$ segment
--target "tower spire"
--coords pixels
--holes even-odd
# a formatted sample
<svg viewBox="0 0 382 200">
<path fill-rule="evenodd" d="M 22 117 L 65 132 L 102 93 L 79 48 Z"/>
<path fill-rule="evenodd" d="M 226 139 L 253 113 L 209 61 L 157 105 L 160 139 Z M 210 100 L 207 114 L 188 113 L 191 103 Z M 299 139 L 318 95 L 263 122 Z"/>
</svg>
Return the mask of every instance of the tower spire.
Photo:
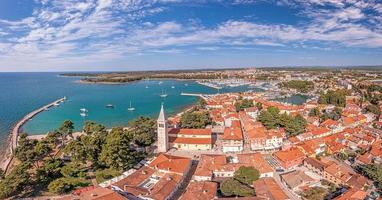
<svg viewBox="0 0 382 200">
<path fill-rule="evenodd" d="M 161 107 L 158 119 L 158 121 L 162 121 L 162 122 L 166 121 L 167 118 L 165 112 L 164 113 L 164 108 L 163 103 L 161 103 Z"/>
<path fill-rule="evenodd" d="M 160 112 L 157 121 L 157 151 L 160 152 L 167 152 L 168 148 L 169 150 L 168 135 L 168 131 L 167 118 L 165 114 L 164 109 L 163 103 L 162 102 Z"/>
</svg>

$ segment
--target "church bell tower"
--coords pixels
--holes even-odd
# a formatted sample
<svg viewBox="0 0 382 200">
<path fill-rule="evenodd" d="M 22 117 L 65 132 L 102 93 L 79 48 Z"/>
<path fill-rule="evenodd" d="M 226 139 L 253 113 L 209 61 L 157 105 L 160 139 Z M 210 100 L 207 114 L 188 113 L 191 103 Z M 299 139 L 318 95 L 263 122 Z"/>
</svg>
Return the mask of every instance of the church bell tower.
<svg viewBox="0 0 382 200">
<path fill-rule="evenodd" d="M 168 137 L 168 129 L 167 118 L 164 111 L 163 104 L 162 104 L 158 119 L 157 120 L 157 151 L 158 153 L 163 152 L 167 152 L 168 148 L 169 150 Z"/>
</svg>

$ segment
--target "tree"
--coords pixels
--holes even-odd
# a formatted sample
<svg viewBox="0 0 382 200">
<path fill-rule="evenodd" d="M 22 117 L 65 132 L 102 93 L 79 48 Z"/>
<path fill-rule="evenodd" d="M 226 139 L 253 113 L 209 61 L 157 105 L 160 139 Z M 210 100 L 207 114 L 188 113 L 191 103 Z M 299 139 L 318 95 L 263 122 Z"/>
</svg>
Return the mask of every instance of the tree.
<svg viewBox="0 0 382 200">
<path fill-rule="evenodd" d="M 308 115 L 311 117 L 316 117 L 320 115 L 320 111 L 318 107 L 314 107 L 316 108 L 312 108 L 309 113 Z"/>
<path fill-rule="evenodd" d="M 381 114 L 380 108 L 377 106 L 372 104 L 367 106 L 365 107 L 367 108 L 365 108 L 367 112 L 370 112 L 378 116 L 382 115 Z"/>
<path fill-rule="evenodd" d="M 15 167 L 5 178 L 0 181 L 0 198 L 6 198 L 16 194 L 21 194 L 21 193 L 24 189 L 24 188 L 30 184 L 31 178 L 29 171 L 30 166 L 28 163 L 24 162 Z"/>
<path fill-rule="evenodd" d="M 326 93 L 322 93 L 319 98 L 318 103 L 323 104 L 332 104 L 336 106 L 343 107 L 347 106 L 346 105 L 346 96 L 348 93 L 348 91 L 344 90 L 330 90 Z"/>
<path fill-rule="evenodd" d="M 296 80 L 293 80 L 289 81 L 280 83 L 280 86 L 286 88 L 295 89 L 299 92 L 305 93 L 308 92 L 314 88 L 314 85 L 312 81 Z"/>
<path fill-rule="evenodd" d="M 251 185 L 253 184 L 253 181 L 258 180 L 260 176 L 259 172 L 256 168 L 252 167 L 241 166 L 238 170 L 236 170 L 234 174 L 234 178 L 244 184 Z"/>
<path fill-rule="evenodd" d="M 301 195 L 304 199 L 311 200 L 320 200 L 324 199 L 325 196 L 327 192 L 325 188 L 319 187 L 314 187 L 304 191 Z"/>
<path fill-rule="evenodd" d="M 61 149 L 64 146 L 66 139 L 68 136 L 72 136 L 72 135 L 74 128 L 74 123 L 69 120 L 65 120 L 61 126 L 55 132 L 60 138 L 61 136 Z"/>
<path fill-rule="evenodd" d="M 63 163 L 61 159 L 48 159 L 44 161 L 43 165 L 36 170 L 36 177 L 37 183 L 43 185 L 47 185 L 53 180 L 62 176 L 61 172 L 61 168 L 63 165 Z"/>
<path fill-rule="evenodd" d="M 382 190 L 382 165 L 378 164 L 369 164 L 365 165 L 359 166 L 359 171 L 364 175 L 365 175 L 369 178 L 375 182 L 379 190 Z"/>
<path fill-rule="evenodd" d="M 245 197 L 254 196 L 255 194 L 255 193 L 254 189 L 251 188 L 234 179 L 235 178 L 231 178 L 224 180 L 220 185 L 220 189 L 224 196 L 230 197 L 231 196 L 236 196 Z"/>
<path fill-rule="evenodd" d="M 98 183 L 101 183 L 105 181 L 114 178 L 112 177 L 116 177 L 122 174 L 121 173 L 121 172 L 117 170 L 113 169 L 105 169 L 103 170 L 99 170 L 95 172 L 96 179 Z"/>
<path fill-rule="evenodd" d="M 244 99 L 235 103 L 235 107 L 237 112 L 240 111 L 244 110 L 246 108 L 252 107 L 254 106 L 253 101 L 254 100 Z"/>
<path fill-rule="evenodd" d="M 53 193 L 60 194 L 68 193 L 69 192 L 78 187 L 84 187 L 89 185 L 89 182 L 81 178 L 72 178 L 62 177 L 51 182 L 48 186 L 49 191 Z"/>
<path fill-rule="evenodd" d="M 264 110 L 266 111 L 261 111 L 258 117 L 258 121 L 259 121 L 268 129 L 273 129 L 277 127 L 277 119 L 275 119 L 273 115 L 268 111 Z"/>
<path fill-rule="evenodd" d="M 141 116 L 141 117 L 138 118 L 129 122 L 128 127 L 129 125 L 129 131 L 132 133 L 134 142 L 138 145 L 143 146 L 149 146 L 155 141 L 156 135 L 156 122 L 151 118 Z"/>
<path fill-rule="evenodd" d="M 263 106 L 261 102 L 257 102 L 256 105 L 256 106 L 258 110 L 262 110 L 263 108 Z"/>
<path fill-rule="evenodd" d="M 184 113 L 183 113 L 181 117 L 181 127 L 184 128 L 195 128 L 193 129 L 200 128 L 204 128 L 212 122 L 207 111 L 189 111 Z"/>
<path fill-rule="evenodd" d="M 199 98 L 197 104 L 198 109 L 202 109 L 206 107 L 207 103 L 203 98 Z"/>
<path fill-rule="evenodd" d="M 102 132 L 106 131 L 106 127 L 102 125 L 92 121 L 86 121 L 84 127 L 83 126 L 83 131 L 87 134 L 99 133 Z"/>
<path fill-rule="evenodd" d="M 87 174 L 85 172 L 86 170 L 81 164 L 73 162 L 71 162 L 62 167 L 60 173 L 65 177 L 71 178 L 72 177 L 83 177 L 83 174 Z"/>
<path fill-rule="evenodd" d="M 48 142 L 44 141 L 46 140 L 40 140 L 42 141 L 38 141 L 36 145 L 35 144 L 36 157 L 37 160 L 41 160 L 45 158 L 46 156 L 50 155 L 50 154 L 52 151 L 52 149 Z"/>
<path fill-rule="evenodd" d="M 0 168 L 0 180 L 4 178 L 5 176 L 5 171 L 4 170 Z"/>
<path fill-rule="evenodd" d="M 16 147 L 15 153 L 15 157 L 21 161 L 23 162 L 27 162 L 32 164 L 36 164 L 36 167 L 38 167 L 36 161 L 38 161 L 40 157 L 38 154 L 38 153 L 35 148 L 37 143 L 38 143 L 37 140 L 32 140 L 28 139 L 25 135 L 19 139 L 17 149 Z"/>
<path fill-rule="evenodd" d="M 297 115 L 294 117 L 285 113 L 281 114 L 279 114 L 279 109 L 276 107 L 270 107 L 266 110 L 263 110 L 258 117 L 258 121 L 259 121 L 268 129 L 273 129 L 281 127 L 284 128 L 288 135 L 289 136 L 294 136 L 300 134 L 304 132 L 307 124 L 306 120 L 301 115 Z"/>
<path fill-rule="evenodd" d="M 100 155 L 100 160 L 106 164 L 106 166 L 113 168 L 113 169 L 126 170 L 134 166 L 140 159 L 140 154 L 134 150 L 129 148 L 129 146 L 131 139 L 128 133 L 121 128 L 113 128 L 106 138 L 105 144 L 103 146 L 102 151 Z"/>
<path fill-rule="evenodd" d="M 85 163 L 87 161 L 88 157 L 88 153 L 89 153 L 87 148 L 81 140 L 81 138 L 79 139 L 70 141 L 65 147 L 63 151 L 65 153 L 69 155 L 72 161 Z"/>
</svg>

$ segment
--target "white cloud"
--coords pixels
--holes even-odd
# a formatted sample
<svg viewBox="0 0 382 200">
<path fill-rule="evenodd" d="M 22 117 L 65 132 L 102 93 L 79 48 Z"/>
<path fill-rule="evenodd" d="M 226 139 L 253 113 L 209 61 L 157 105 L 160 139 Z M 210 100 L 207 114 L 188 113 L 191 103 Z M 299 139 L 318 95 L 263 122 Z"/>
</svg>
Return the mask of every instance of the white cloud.
<svg viewBox="0 0 382 200">
<path fill-rule="evenodd" d="M 300 43 L 318 41 L 346 47 L 363 47 L 382 48 L 382 37 L 381 16 L 368 14 L 365 9 L 372 9 L 376 12 L 382 13 L 382 5 L 373 1 L 356 1 L 352 3 L 348 0 L 299 0 L 293 1 L 287 0 L 279 1 L 279 5 L 300 6 L 301 13 L 310 19 L 306 22 L 293 25 L 279 24 L 270 24 L 240 20 L 230 20 L 207 27 L 203 26 L 203 22 L 193 19 L 189 23 L 173 21 L 156 22 L 143 20 L 145 16 L 155 15 L 157 13 L 166 12 L 166 3 L 178 3 L 182 0 L 157 0 L 153 1 L 145 0 L 88 0 L 79 2 L 74 0 L 63 1 L 59 0 L 41 0 L 41 9 L 36 10 L 32 16 L 18 21 L 0 20 L 0 52 L 2 52 L 0 63 L 29 61 L 26 57 L 49 64 L 54 62 L 61 63 L 69 62 L 74 63 L 82 58 L 99 60 L 116 59 L 132 54 L 153 53 L 184 53 L 179 47 L 192 46 L 199 50 L 220 50 L 222 45 L 226 49 L 253 49 L 258 46 L 283 47 L 290 45 L 305 47 Z M 242 1 L 236 0 L 231 3 L 240 4 L 258 3 L 258 1 L 246 0 Z M 333 7 L 330 11 L 322 8 L 325 4 Z M 364 20 L 374 26 L 364 25 Z M 330 50 L 331 48 L 319 47 L 323 50 Z M 317 8 L 312 5 L 322 6 Z"/>
</svg>

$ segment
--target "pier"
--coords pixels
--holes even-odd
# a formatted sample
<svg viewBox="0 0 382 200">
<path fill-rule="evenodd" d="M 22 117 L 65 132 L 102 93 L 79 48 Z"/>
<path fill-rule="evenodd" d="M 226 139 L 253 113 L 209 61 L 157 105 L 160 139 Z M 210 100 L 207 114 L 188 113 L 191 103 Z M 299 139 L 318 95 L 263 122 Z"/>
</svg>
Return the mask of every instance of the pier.
<svg viewBox="0 0 382 200">
<path fill-rule="evenodd" d="M 18 143 L 18 137 L 22 126 L 28 121 L 38 114 L 54 106 L 58 105 L 66 100 L 66 96 L 57 100 L 42 107 L 31 112 L 25 116 L 16 124 L 12 130 L 11 141 L 9 149 L 10 153 L 10 155 L 5 155 L 5 161 L 2 162 L 0 166 L 3 170 L 7 171 L 8 167 L 12 160 L 14 152 L 17 147 Z"/>
<path fill-rule="evenodd" d="M 203 98 L 204 95 L 203 94 L 191 93 L 186 93 L 182 92 L 181 95 L 184 96 L 194 96 Z"/>
</svg>

